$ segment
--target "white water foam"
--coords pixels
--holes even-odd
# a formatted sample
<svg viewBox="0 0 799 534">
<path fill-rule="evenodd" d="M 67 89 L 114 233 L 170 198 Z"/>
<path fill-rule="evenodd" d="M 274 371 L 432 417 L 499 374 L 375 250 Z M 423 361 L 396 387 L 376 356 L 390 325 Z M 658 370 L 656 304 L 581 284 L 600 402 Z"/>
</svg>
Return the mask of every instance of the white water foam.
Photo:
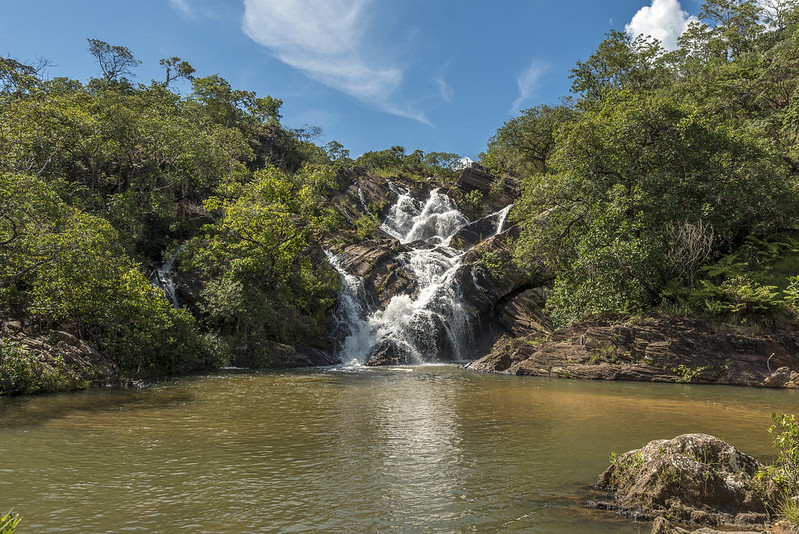
<svg viewBox="0 0 799 534">
<path fill-rule="evenodd" d="M 340 272 L 342 284 L 336 316 L 338 324 L 347 334 L 338 355 L 346 363 L 356 365 L 364 363 L 378 350 L 389 345 L 394 354 L 411 363 L 437 361 L 443 353 L 449 359 L 462 360 L 468 356 L 475 339 L 473 324 L 475 318 L 468 312 L 455 276 L 465 252 L 449 247 L 450 239 L 469 222 L 447 195 L 438 189 L 432 191 L 426 201 L 422 202 L 412 197 L 409 190 L 394 184 L 389 184 L 398 197 L 380 228 L 412 249 L 396 258 L 416 279 L 418 287 L 414 295 L 400 294 L 393 297 L 384 309 L 370 309 L 366 302 L 363 280 L 346 272 L 339 258 L 329 254 L 331 264 Z M 502 228 L 510 206 L 497 214 L 497 231 Z"/>
</svg>

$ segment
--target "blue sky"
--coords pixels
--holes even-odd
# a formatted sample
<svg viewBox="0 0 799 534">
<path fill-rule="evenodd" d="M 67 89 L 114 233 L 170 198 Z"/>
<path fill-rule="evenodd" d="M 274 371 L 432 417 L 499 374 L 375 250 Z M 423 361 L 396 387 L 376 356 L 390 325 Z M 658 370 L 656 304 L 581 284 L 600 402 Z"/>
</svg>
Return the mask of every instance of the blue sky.
<svg viewBox="0 0 799 534">
<path fill-rule="evenodd" d="M 31 62 L 44 57 L 54 65 L 47 70 L 47 77 L 67 76 L 84 81 L 100 72 L 87 50 L 87 37 L 128 47 L 142 63 L 135 71 L 135 81 L 144 83 L 164 77 L 158 59 L 177 56 L 192 63 L 199 77 L 218 73 L 236 87 L 283 99 L 283 124 L 291 129 L 314 124 L 323 128 L 321 143 L 336 139 L 354 155 L 399 145 L 411 150 L 452 152 L 473 158 L 483 151 L 490 136 L 519 110 L 541 104 L 555 104 L 570 91 L 570 70 L 578 60 L 585 60 L 610 29 L 655 35 L 670 44 L 700 8 L 700 0 L 253 0 L 0 0 L 0 55 Z"/>
</svg>

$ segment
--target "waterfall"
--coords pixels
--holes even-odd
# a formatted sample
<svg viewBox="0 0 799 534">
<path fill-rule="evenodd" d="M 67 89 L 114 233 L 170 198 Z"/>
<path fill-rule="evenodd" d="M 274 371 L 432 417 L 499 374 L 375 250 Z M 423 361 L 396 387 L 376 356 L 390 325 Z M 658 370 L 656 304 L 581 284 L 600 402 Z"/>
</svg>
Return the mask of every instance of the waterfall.
<svg viewBox="0 0 799 534">
<path fill-rule="evenodd" d="M 161 289 L 175 308 L 179 308 L 179 304 L 176 292 L 176 286 L 172 277 L 172 273 L 177 256 L 182 248 L 179 248 L 170 255 L 166 262 L 156 269 L 151 278 L 152 285 Z"/>
<path fill-rule="evenodd" d="M 391 362 L 416 363 L 444 360 L 464 360 L 471 356 L 475 341 L 475 320 L 465 303 L 456 275 L 463 262 L 465 252 L 449 246 L 453 236 L 470 222 L 441 189 L 433 190 L 425 202 L 415 199 L 408 189 L 389 183 L 397 197 L 381 226 L 382 230 L 407 246 L 395 260 L 416 279 L 416 291 L 412 294 L 396 294 L 383 308 L 368 305 L 362 279 L 345 271 L 341 258 L 328 254 L 331 264 L 339 271 L 342 285 L 335 314 L 337 325 L 345 335 L 338 355 L 344 363 L 361 364 L 382 353 Z M 489 217 L 496 217 L 496 231 L 500 230 L 509 207 Z"/>
</svg>

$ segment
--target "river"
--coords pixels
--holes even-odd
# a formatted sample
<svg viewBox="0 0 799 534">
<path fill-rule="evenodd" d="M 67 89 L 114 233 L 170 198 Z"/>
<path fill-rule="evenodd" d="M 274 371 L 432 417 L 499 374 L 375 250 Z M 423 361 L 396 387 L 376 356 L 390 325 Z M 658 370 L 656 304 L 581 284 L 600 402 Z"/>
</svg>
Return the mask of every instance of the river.
<svg viewBox="0 0 799 534">
<path fill-rule="evenodd" d="M 98 390 L 49 396 L 0 398 L 0 505 L 24 516 L 19 532 L 205 532 L 439 532 L 648 533 L 650 525 L 583 508 L 596 477 L 607 466 L 609 453 L 637 448 L 649 440 L 698 431 L 713 434 L 764 460 L 772 453 L 767 428 L 771 411 L 797 412 L 799 392 L 691 385 L 592 382 L 476 374 L 449 365 L 389 368 L 337 368 L 267 373 L 231 373 L 166 381 L 142 390 Z"/>
</svg>

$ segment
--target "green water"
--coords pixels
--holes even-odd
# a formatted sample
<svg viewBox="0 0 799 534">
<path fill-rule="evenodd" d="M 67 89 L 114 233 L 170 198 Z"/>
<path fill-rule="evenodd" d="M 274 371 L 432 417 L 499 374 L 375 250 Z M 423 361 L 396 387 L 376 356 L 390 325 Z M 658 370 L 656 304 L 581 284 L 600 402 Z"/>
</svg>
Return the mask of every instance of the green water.
<svg viewBox="0 0 799 534">
<path fill-rule="evenodd" d="M 697 431 L 716 435 L 764 460 L 772 453 L 767 431 L 771 411 L 798 412 L 798 392 L 703 386 L 591 382 L 483 375 L 444 365 L 413 368 L 309 371 L 260 374 L 232 374 L 176 380 L 141 391 L 98 391 L 30 398 L 0 399 L 0 507 L 23 514 L 21 533 L 60 532 L 90 533 L 113 532 L 437 532 L 648 533 L 651 526 L 583 508 L 597 475 L 607 466 L 609 453 L 638 447 L 649 440 Z"/>
</svg>

